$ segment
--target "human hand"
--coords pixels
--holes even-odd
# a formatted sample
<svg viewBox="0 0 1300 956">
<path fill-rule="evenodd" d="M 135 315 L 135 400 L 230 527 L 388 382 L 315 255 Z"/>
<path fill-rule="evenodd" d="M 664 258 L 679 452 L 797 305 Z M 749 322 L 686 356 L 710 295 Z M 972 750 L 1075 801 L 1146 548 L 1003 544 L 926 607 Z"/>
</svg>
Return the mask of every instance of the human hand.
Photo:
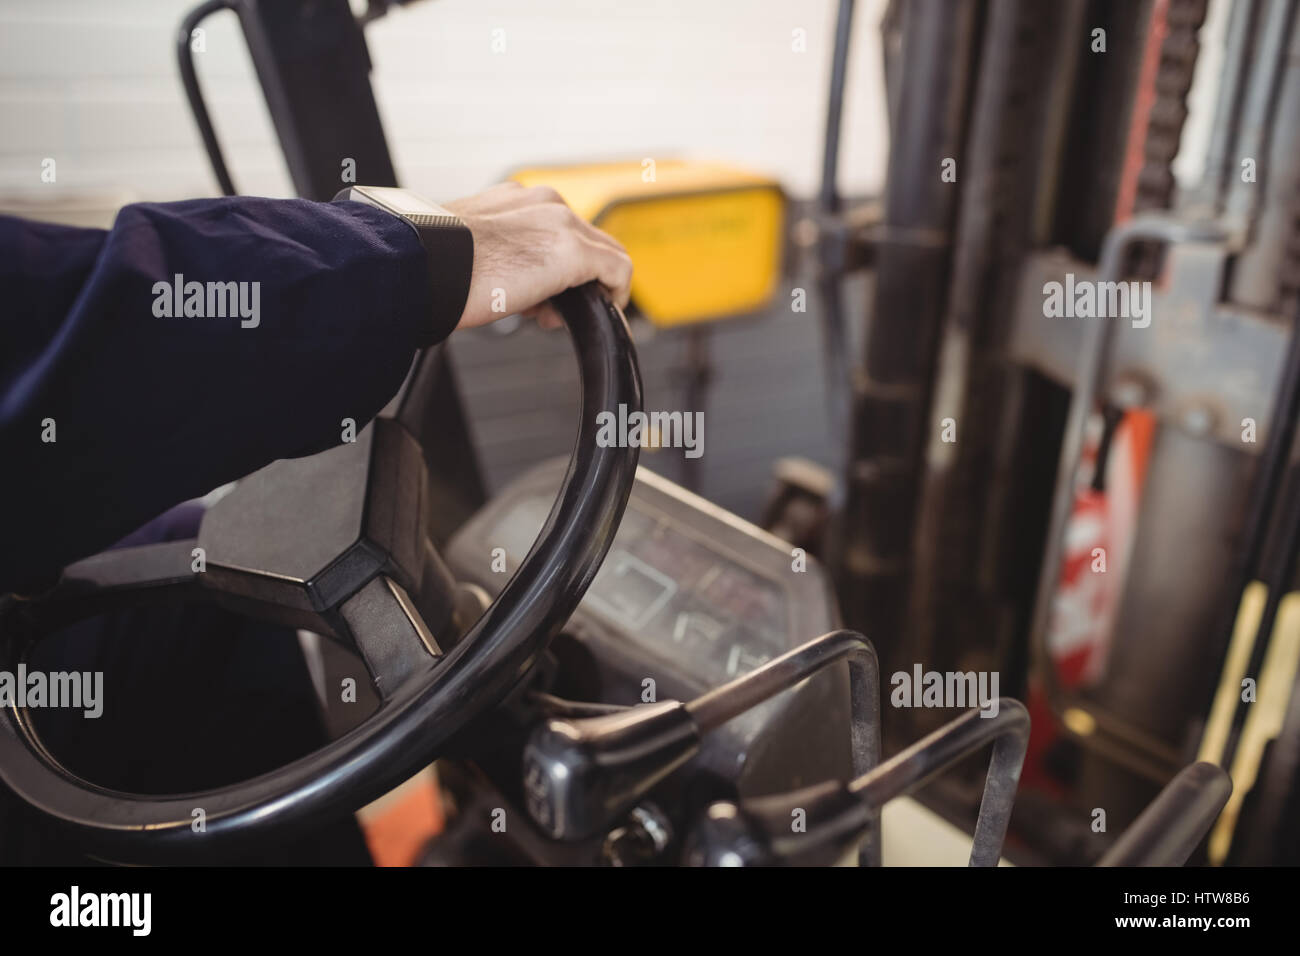
<svg viewBox="0 0 1300 956">
<path fill-rule="evenodd" d="M 627 306 L 633 264 L 620 243 L 573 212 L 554 189 L 544 186 L 526 187 L 509 181 L 473 196 L 443 204 L 470 228 L 474 242 L 473 270 L 466 306 L 456 328 L 477 327 L 514 313 L 536 318 L 543 328 L 557 328 L 563 323 L 548 299 L 560 292 L 596 279 L 619 308 Z"/>
</svg>

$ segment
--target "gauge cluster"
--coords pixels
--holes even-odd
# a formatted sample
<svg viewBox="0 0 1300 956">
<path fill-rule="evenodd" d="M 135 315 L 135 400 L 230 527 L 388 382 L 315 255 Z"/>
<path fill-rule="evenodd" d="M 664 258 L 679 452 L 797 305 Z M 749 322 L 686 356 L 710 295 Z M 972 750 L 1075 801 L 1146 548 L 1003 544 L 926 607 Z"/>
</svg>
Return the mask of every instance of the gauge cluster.
<svg viewBox="0 0 1300 956">
<path fill-rule="evenodd" d="M 789 545 L 642 467 L 616 539 L 575 616 L 590 633 L 624 658 L 644 658 L 645 664 L 668 668 L 689 687 L 703 689 L 725 683 L 835 625 L 826 578 L 816 563 L 795 562 Z M 518 479 L 468 524 L 451 543 L 449 558 L 456 574 L 496 592 L 524 558 L 543 523 L 562 475 L 563 463 L 547 463 Z"/>
</svg>

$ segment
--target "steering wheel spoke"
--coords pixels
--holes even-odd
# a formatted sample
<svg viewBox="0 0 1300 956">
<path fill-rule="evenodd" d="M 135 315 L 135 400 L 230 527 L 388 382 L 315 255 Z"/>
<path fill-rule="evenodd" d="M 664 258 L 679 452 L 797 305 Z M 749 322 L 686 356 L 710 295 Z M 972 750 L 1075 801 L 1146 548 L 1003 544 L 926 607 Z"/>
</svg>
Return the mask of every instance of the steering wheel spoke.
<svg viewBox="0 0 1300 956">
<path fill-rule="evenodd" d="M 404 588 L 385 575 L 372 580 L 338 609 L 354 644 L 366 663 L 373 685 L 381 700 L 387 702 L 413 676 L 422 675 L 442 657 L 442 651 Z"/>
<path fill-rule="evenodd" d="M 83 559 L 65 568 L 57 584 L 47 593 L 26 599 L 13 597 L 6 613 L 0 613 L 0 636 L 11 637 L 21 633 L 32 634 L 45 633 L 76 620 L 161 597 L 179 597 L 194 590 L 198 580 L 191 561 L 196 542 L 190 539 L 109 550 Z"/>
</svg>

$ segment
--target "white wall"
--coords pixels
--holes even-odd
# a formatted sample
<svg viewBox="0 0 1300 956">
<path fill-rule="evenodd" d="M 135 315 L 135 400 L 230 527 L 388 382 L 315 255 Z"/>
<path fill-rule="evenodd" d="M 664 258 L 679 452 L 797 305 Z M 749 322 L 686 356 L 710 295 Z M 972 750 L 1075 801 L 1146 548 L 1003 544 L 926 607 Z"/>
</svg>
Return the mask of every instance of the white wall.
<svg viewBox="0 0 1300 956">
<path fill-rule="evenodd" d="M 795 195 L 809 195 L 817 185 L 835 7 L 833 0 L 423 0 L 368 27 L 375 91 L 399 175 L 405 184 L 444 200 L 477 190 L 524 161 L 683 155 L 733 160 L 778 176 Z M 21 200 L 100 198 L 108 209 L 117 201 L 213 195 L 218 192 L 179 85 L 172 42 L 180 18 L 198 0 L 1 0 L 0 5 L 0 207 Z M 293 193 L 234 14 L 222 12 L 209 19 L 205 53 L 196 54 L 200 80 L 240 191 L 277 196 Z M 884 0 L 868 0 L 857 10 L 841 169 L 843 189 L 860 193 L 879 189 L 884 177 L 887 135 L 878 31 Z M 57 182 L 41 183 L 41 160 L 56 159 Z M 792 51 L 792 32 L 806 30 L 807 52 Z M 495 29 L 505 30 L 506 52 L 491 50 Z"/>
</svg>

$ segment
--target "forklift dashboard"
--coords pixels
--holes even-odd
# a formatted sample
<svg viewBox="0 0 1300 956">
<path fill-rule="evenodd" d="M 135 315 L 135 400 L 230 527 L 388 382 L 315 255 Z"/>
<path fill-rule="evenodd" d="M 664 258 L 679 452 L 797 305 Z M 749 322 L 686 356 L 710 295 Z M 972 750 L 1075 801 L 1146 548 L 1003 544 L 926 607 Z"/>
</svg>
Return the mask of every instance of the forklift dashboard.
<svg viewBox="0 0 1300 956">
<path fill-rule="evenodd" d="M 746 673 L 834 625 L 834 613 L 824 572 L 816 561 L 793 561 L 789 545 L 641 466 L 619 531 L 607 557 L 575 615 L 575 627 L 613 653 L 645 660 L 672 670 L 682 682 L 696 691 L 719 685 Z M 493 595 L 525 557 L 543 523 L 562 473 L 563 461 L 546 462 L 516 481 L 465 526 L 451 543 L 448 559 L 456 575 L 484 586 Z"/>
</svg>

